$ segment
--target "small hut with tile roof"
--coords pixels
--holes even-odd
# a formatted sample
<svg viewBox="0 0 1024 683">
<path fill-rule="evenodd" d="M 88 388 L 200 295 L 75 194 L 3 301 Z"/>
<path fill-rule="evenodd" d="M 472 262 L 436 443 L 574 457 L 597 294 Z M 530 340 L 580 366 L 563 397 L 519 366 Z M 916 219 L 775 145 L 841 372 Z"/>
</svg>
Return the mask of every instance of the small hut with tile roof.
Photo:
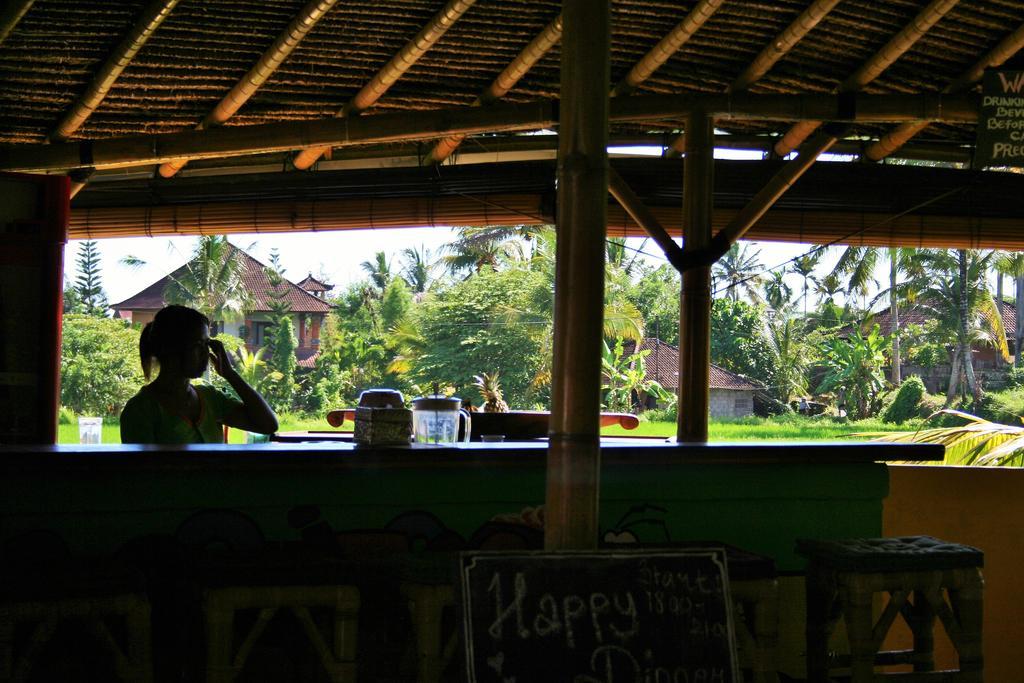
<svg viewBox="0 0 1024 683">
<path fill-rule="evenodd" d="M 236 255 L 241 260 L 244 282 L 253 300 L 252 309 L 245 312 L 243 319 L 212 321 L 216 331 L 240 337 L 246 342 L 247 349 L 253 351 L 265 345 L 272 323 L 271 292 L 275 289 L 267 275 L 267 267 L 241 249 L 234 247 Z M 298 338 L 296 353 L 299 367 L 312 368 L 319 350 L 320 331 L 324 318 L 331 309 L 330 304 L 304 287 L 284 279 L 287 290 L 282 300 L 289 305 L 292 319 Z M 183 276 L 187 269 L 187 263 L 132 296 L 111 306 L 118 316 L 134 323 L 144 324 L 152 320 L 158 310 L 165 306 L 164 292 L 171 280 Z M 331 287 L 309 276 L 302 283 L 314 282 L 325 291 Z"/>
<path fill-rule="evenodd" d="M 299 282 L 297 286 L 321 299 L 326 299 L 327 293 L 334 288 L 334 286 L 321 281 L 313 277 L 311 272 L 305 279 Z"/>
<path fill-rule="evenodd" d="M 755 393 L 764 389 L 760 384 L 712 364 L 710 370 L 710 417 L 743 417 L 753 414 Z M 678 374 L 679 362 L 679 352 L 677 347 L 655 338 L 646 338 L 641 341 L 640 350 L 650 352 L 645 358 L 646 378 L 657 382 L 666 390 L 674 393 L 678 392 L 679 378 Z M 628 341 L 623 346 L 623 356 L 628 357 L 636 352 L 636 342 Z M 639 396 L 641 404 L 648 408 L 656 407 L 652 396 Z"/>
</svg>

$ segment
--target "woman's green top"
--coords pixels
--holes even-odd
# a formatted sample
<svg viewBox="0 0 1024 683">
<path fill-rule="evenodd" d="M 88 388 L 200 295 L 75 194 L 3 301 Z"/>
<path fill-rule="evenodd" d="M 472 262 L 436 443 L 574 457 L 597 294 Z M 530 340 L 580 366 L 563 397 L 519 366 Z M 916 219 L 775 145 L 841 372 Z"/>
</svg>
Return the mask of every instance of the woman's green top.
<svg viewBox="0 0 1024 683">
<path fill-rule="evenodd" d="M 158 401 L 153 391 L 146 386 L 127 402 L 121 414 L 120 427 L 122 443 L 155 444 L 168 445 L 202 443 L 224 443 L 224 419 L 235 409 L 242 406 L 241 401 L 228 396 L 214 387 L 203 385 L 193 385 L 199 400 L 200 410 L 198 420 L 194 423 L 185 417 L 168 411 Z"/>
</svg>

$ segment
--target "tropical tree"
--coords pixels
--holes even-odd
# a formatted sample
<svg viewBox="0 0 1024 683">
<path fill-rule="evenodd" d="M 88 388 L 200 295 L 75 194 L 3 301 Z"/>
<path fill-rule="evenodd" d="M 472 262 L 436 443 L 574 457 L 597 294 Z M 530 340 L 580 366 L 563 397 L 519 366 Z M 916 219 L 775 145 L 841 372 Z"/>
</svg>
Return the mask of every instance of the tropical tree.
<svg viewBox="0 0 1024 683">
<path fill-rule="evenodd" d="M 1022 340 L 1024 340 L 1024 252 L 1001 252 L 994 257 L 994 266 L 999 275 L 1008 275 L 1014 278 L 1015 286 L 1015 297 L 1016 327 L 1014 331 L 1015 349 L 1014 366 L 1022 366 Z"/>
<path fill-rule="evenodd" d="M 642 392 L 654 395 L 658 401 L 669 401 L 675 398 L 657 382 L 646 377 L 645 357 L 651 352 L 647 350 L 637 351 L 627 356 L 624 353 L 624 339 L 617 338 L 613 348 L 609 348 L 607 342 L 603 343 L 602 358 L 602 389 L 605 393 L 603 407 L 608 410 L 618 412 L 633 412 L 633 398 Z"/>
<path fill-rule="evenodd" d="M 792 289 L 785 281 L 785 271 L 772 271 L 764 281 L 764 290 L 765 294 L 764 299 L 771 310 L 783 314 L 787 311 L 791 303 L 793 293 Z"/>
<path fill-rule="evenodd" d="M 938 412 L 963 418 L 966 422 L 961 426 L 924 429 L 906 432 L 866 433 L 861 436 L 874 436 L 875 441 L 902 443 L 936 443 L 945 446 L 944 464 L 950 465 L 1003 466 L 1024 466 L 1024 427 L 991 422 L 967 413 L 947 409 Z"/>
<path fill-rule="evenodd" d="M 713 274 L 717 282 L 715 293 L 725 290 L 734 301 L 738 301 L 742 290 L 753 304 L 762 300 L 758 290 L 764 278 L 761 274 L 762 266 L 759 260 L 759 251 L 748 244 L 738 242 L 733 244 L 725 255 L 713 265 Z"/>
<path fill-rule="evenodd" d="M 805 336 L 806 330 L 804 321 L 792 316 L 784 316 L 773 321 L 769 326 L 768 338 L 770 351 L 772 355 L 773 374 L 771 384 L 775 397 L 787 405 L 793 397 L 806 395 L 808 389 L 807 372 L 814 357 Z"/>
<path fill-rule="evenodd" d="M 939 339 L 952 340 L 950 381 L 946 401 L 947 407 L 952 403 L 960 386 L 965 386 L 976 401 L 980 400 L 981 390 L 974 371 L 972 348 L 976 342 L 994 347 L 1009 361 L 1009 355 L 1002 320 L 994 300 L 988 289 L 985 275 L 993 253 L 974 250 L 950 250 L 931 249 L 920 251 L 918 257 L 921 269 L 910 284 L 917 292 L 917 303 L 937 321 L 935 331 Z"/>
<path fill-rule="evenodd" d="M 818 282 L 813 274 L 821 259 L 825 251 L 821 249 L 817 249 L 804 254 L 794 259 L 790 267 L 790 271 L 798 275 L 802 278 L 803 282 L 802 296 L 804 317 L 807 313 L 807 301 L 810 282 Z"/>
<path fill-rule="evenodd" d="M 838 260 L 833 272 L 846 277 L 846 293 L 851 297 L 855 298 L 860 297 L 864 302 L 872 288 L 879 284 L 874 275 L 880 255 L 879 249 L 871 247 L 851 246 L 845 249 Z"/>
<path fill-rule="evenodd" d="M 921 264 L 917 258 L 918 250 L 914 248 L 894 247 L 883 249 L 874 247 L 852 246 L 845 250 L 837 263 L 835 272 L 849 276 L 846 288 L 851 297 L 866 297 L 872 287 L 880 284 L 872 277 L 882 257 L 887 259 L 889 267 L 888 287 L 873 300 L 872 304 L 881 299 L 888 298 L 892 328 L 890 337 L 892 345 L 890 379 L 893 385 L 898 386 L 901 382 L 901 367 L 902 363 L 901 340 L 900 307 L 903 301 L 912 301 L 915 296 L 915 278 L 921 276 Z M 900 275 L 910 276 L 907 280 L 900 282 Z"/>
<path fill-rule="evenodd" d="M 361 268 L 368 274 L 369 278 L 375 289 L 378 299 L 382 297 L 384 292 L 393 276 L 390 269 L 390 263 L 384 251 L 376 252 L 372 261 L 365 261 L 361 263 Z"/>
<path fill-rule="evenodd" d="M 164 293 L 164 300 L 170 304 L 188 305 L 202 312 L 212 321 L 240 318 L 252 305 L 252 297 L 243 279 L 245 266 L 237 248 L 229 242 L 226 236 L 205 235 L 198 238 L 189 261 L 177 271 L 169 276 L 169 281 Z M 145 266 L 145 261 L 133 256 L 127 256 L 120 262 L 131 267 Z"/>
<path fill-rule="evenodd" d="M 100 257 L 97 240 L 85 240 L 80 244 L 76 259 L 77 271 L 78 271 L 74 287 L 81 305 L 86 314 L 104 316 L 107 308 L 107 300 L 103 291 L 101 274 Z"/>
<path fill-rule="evenodd" d="M 138 331 L 130 327 L 122 320 L 70 313 L 64 317 L 61 354 L 61 403 L 79 414 L 98 415 L 116 415 L 144 381 L 138 357 Z"/>
<path fill-rule="evenodd" d="M 818 390 L 823 392 L 836 390 L 845 397 L 846 404 L 854 409 L 848 411 L 857 419 L 865 418 L 872 414 L 877 397 L 885 385 L 882 369 L 886 360 L 885 353 L 888 341 L 880 331 L 876 324 L 866 337 L 856 328 L 847 339 L 834 338 L 826 342 L 824 350 L 826 374 Z"/>
<path fill-rule="evenodd" d="M 512 226 L 466 226 L 458 229 L 458 237 L 442 249 L 447 252 L 440 260 L 453 276 L 467 276 L 480 272 L 486 265 L 496 270 L 508 261 L 522 261 L 526 259 L 524 243 L 532 241 L 544 226 L 520 225 Z"/>
<path fill-rule="evenodd" d="M 435 264 L 431 260 L 431 253 L 424 245 L 419 248 L 406 248 L 402 250 L 403 265 L 401 272 L 403 278 L 411 291 L 415 294 L 421 294 L 427 291 L 430 285 Z"/>
<path fill-rule="evenodd" d="M 275 380 L 265 385 L 265 391 L 268 399 L 276 411 L 286 411 L 291 409 L 295 386 L 295 374 L 297 363 L 295 352 L 297 345 L 294 330 L 290 316 L 282 316 L 275 324 L 272 333 L 273 342 L 268 367 L 272 373 L 276 373 Z"/>
<path fill-rule="evenodd" d="M 763 306 L 754 306 L 743 301 L 734 301 L 730 298 L 714 300 L 712 306 L 711 333 L 711 362 L 724 369 L 753 379 L 767 386 L 772 386 L 778 369 L 777 362 L 778 356 L 768 336 L 769 327 Z"/>
</svg>

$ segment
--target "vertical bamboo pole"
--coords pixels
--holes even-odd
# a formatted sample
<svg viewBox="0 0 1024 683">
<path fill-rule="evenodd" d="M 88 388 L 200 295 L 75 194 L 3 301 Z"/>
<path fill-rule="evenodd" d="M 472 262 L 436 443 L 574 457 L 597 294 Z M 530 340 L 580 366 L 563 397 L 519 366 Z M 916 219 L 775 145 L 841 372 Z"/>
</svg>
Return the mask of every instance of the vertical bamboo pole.
<svg viewBox="0 0 1024 683">
<path fill-rule="evenodd" d="M 680 337 L 677 442 L 706 442 L 708 435 L 711 293 L 711 266 L 698 266 L 683 272 L 680 305 Z M 712 235 L 713 169 L 713 119 L 704 112 L 695 111 L 686 118 L 685 136 L 686 152 L 684 164 L 683 197 L 684 253 L 704 249 L 710 244 Z"/>
<path fill-rule="evenodd" d="M 610 0 L 563 0 L 563 35 L 558 166 L 558 193 L 553 366 L 546 497 L 545 544 L 548 549 L 589 549 L 597 546 L 600 455 L 599 432 L 601 352 L 608 175 L 607 149 L 610 24 Z"/>
</svg>

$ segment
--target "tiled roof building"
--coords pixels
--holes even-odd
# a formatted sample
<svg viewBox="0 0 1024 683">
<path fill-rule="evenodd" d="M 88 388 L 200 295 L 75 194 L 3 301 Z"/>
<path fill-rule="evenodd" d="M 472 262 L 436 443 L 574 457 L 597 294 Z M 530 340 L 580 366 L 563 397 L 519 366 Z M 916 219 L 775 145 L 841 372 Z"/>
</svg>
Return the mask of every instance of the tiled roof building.
<svg viewBox="0 0 1024 683">
<path fill-rule="evenodd" d="M 763 389 L 762 385 L 712 364 L 710 370 L 710 412 L 712 417 L 740 417 L 753 413 L 753 396 L 755 392 Z M 643 338 L 638 349 L 651 352 L 644 358 L 647 379 L 655 381 L 670 392 L 677 392 L 678 388 L 679 349 L 656 338 Z M 623 346 L 623 353 L 626 358 L 635 353 L 636 343 L 628 340 Z"/>
<path fill-rule="evenodd" d="M 269 317 L 274 290 L 265 265 L 241 249 L 233 247 L 235 255 L 241 260 L 243 281 L 253 300 L 252 308 L 246 312 L 244 321 L 214 321 L 218 330 L 243 338 L 251 351 L 264 345 L 271 322 Z M 313 368 L 319 348 L 320 329 L 324 318 L 332 307 L 327 301 L 311 292 L 325 293 L 333 287 L 319 281 L 310 275 L 301 283 L 312 285 L 310 290 L 284 279 L 285 293 L 281 300 L 289 305 L 298 340 L 296 355 L 300 367 Z M 187 272 L 187 263 L 132 296 L 111 306 L 118 315 L 135 323 L 144 324 L 152 319 L 156 312 L 165 306 L 164 293 L 172 279 L 183 277 Z"/>
</svg>

